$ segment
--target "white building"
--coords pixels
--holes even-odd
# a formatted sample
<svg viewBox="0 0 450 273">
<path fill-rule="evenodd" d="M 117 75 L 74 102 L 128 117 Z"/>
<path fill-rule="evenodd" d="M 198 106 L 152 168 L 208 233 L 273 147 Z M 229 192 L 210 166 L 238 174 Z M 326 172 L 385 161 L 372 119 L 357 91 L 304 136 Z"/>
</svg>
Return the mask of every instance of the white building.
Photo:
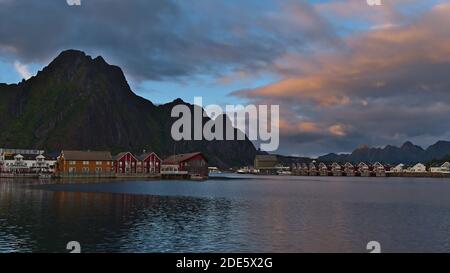
<svg viewBox="0 0 450 273">
<path fill-rule="evenodd" d="M 392 169 L 392 172 L 396 173 L 400 173 L 405 172 L 405 165 L 401 163 L 397 165 Z"/>
<path fill-rule="evenodd" d="M 0 164 L 2 167 L 1 172 L 12 173 L 45 173 L 54 172 L 56 162 L 55 158 L 46 157 L 42 154 L 12 154 L 2 153 L 0 158 L 1 162 Z"/>
<path fill-rule="evenodd" d="M 417 163 L 417 164 L 413 166 L 410 170 L 411 172 L 415 172 L 420 173 L 426 172 L 426 167 L 425 165 L 421 163 Z"/>
<path fill-rule="evenodd" d="M 430 172 L 437 173 L 450 173 L 450 162 L 446 162 L 439 166 L 434 166 L 430 168 Z"/>
</svg>

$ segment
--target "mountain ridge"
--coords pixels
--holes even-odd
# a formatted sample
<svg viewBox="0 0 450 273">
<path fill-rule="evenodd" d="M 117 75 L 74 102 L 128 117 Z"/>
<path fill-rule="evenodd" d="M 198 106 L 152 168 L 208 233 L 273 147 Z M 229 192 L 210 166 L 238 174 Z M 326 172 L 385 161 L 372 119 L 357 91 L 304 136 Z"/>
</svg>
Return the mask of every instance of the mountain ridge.
<svg viewBox="0 0 450 273">
<path fill-rule="evenodd" d="M 387 145 L 382 148 L 368 147 L 367 145 L 359 147 L 349 154 L 341 154 L 331 153 L 318 157 L 318 160 L 330 162 L 332 161 L 339 162 L 358 162 L 362 161 L 367 162 L 378 162 L 392 164 L 402 163 L 409 164 L 422 162 L 423 163 L 432 160 L 440 159 L 446 156 L 450 155 L 450 141 L 440 140 L 424 149 L 418 145 L 414 145 L 411 141 L 407 141 L 399 147 L 391 145 Z"/>
<path fill-rule="evenodd" d="M 62 52 L 52 61 L 34 76 L 17 84 L 0 84 L 0 142 L 3 147 L 28 148 L 36 148 L 50 150 L 75 149 L 110 150 L 114 153 L 121 151 L 131 151 L 136 153 L 153 150 L 164 157 L 176 153 L 199 151 L 205 153 L 211 164 L 224 168 L 250 164 L 257 152 L 252 143 L 247 138 L 243 141 L 195 141 L 183 140 L 176 143 L 171 137 L 170 132 L 171 126 L 176 119 L 170 116 L 171 109 L 176 104 L 182 103 L 193 109 L 195 106 L 178 99 L 166 104 L 156 106 L 150 101 L 135 94 L 131 89 L 120 67 L 108 64 L 102 56 L 93 58 L 81 51 L 70 49 Z M 210 119 L 204 118 L 203 123 Z"/>
</svg>

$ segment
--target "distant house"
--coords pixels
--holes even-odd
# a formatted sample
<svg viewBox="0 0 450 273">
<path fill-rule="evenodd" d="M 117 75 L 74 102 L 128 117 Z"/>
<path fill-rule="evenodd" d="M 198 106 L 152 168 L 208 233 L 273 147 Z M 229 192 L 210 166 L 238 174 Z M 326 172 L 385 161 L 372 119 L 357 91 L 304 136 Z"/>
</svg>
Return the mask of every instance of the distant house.
<svg viewBox="0 0 450 273">
<path fill-rule="evenodd" d="M 384 165 L 378 162 L 377 162 L 372 165 L 372 168 L 375 175 L 376 176 L 386 176 L 386 169 Z"/>
<path fill-rule="evenodd" d="M 320 176 L 328 176 L 329 174 L 330 169 L 329 168 L 325 163 L 321 162 L 318 166 L 318 169 Z"/>
<path fill-rule="evenodd" d="M 134 175 L 138 173 L 138 164 L 140 161 L 130 152 L 122 152 L 113 157 L 114 167 L 114 172 L 118 175 Z"/>
<path fill-rule="evenodd" d="M 140 170 L 138 167 L 138 172 L 145 174 L 159 174 L 161 170 L 161 165 L 162 161 L 156 153 L 152 152 L 141 154 L 138 158 L 140 162 Z"/>
<path fill-rule="evenodd" d="M 353 165 L 349 162 L 348 162 L 344 164 L 344 172 L 346 176 L 355 176 L 355 169 Z"/>
<path fill-rule="evenodd" d="M 426 172 L 426 167 L 425 165 L 421 163 L 417 163 L 417 164 L 413 166 L 410 170 L 412 172 L 421 173 Z"/>
<path fill-rule="evenodd" d="M 318 175 L 318 171 L 315 163 L 313 162 L 311 162 L 308 167 L 309 167 L 308 172 L 309 176 L 316 176 Z"/>
<path fill-rule="evenodd" d="M 56 156 L 52 156 L 51 154 L 46 154 L 43 150 L 17 149 L 8 149 L 0 148 L 0 173 L 21 174 L 49 174 L 55 171 L 56 160 Z"/>
<path fill-rule="evenodd" d="M 430 172 L 433 173 L 441 173 L 441 164 L 434 164 L 430 166 Z"/>
<path fill-rule="evenodd" d="M 10 154 L 2 156 L 3 160 L 2 166 L 3 165 L 2 171 L 12 173 L 50 173 L 54 171 L 55 162 L 52 158 L 48 158 L 42 154 Z"/>
<path fill-rule="evenodd" d="M 450 173 L 450 162 L 446 162 L 442 164 L 437 164 L 430 167 L 430 172 L 435 173 Z"/>
<path fill-rule="evenodd" d="M 18 154 L 11 154 L 5 156 L 5 168 L 6 172 L 15 173 L 31 173 L 31 166 L 35 160 L 35 158 L 39 155 L 25 154 L 24 155 Z"/>
<path fill-rule="evenodd" d="M 199 152 L 194 152 L 196 153 L 181 154 L 169 156 L 168 158 L 164 159 L 161 165 L 161 174 L 166 177 L 169 176 L 193 176 L 208 177 L 208 161 L 204 155 Z"/>
<path fill-rule="evenodd" d="M 365 177 L 371 176 L 372 171 L 372 167 L 369 167 L 366 163 L 362 162 L 361 161 L 358 165 L 358 172 L 360 175 L 361 176 L 367 176 Z"/>
<path fill-rule="evenodd" d="M 57 160 L 57 173 L 62 176 L 109 176 L 114 175 L 113 159 L 110 152 L 104 151 L 83 151 L 67 150 L 63 150 Z"/>
<path fill-rule="evenodd" d="M 301 175 L 305 175 L 305 176 L 309 174 L 309 168 L 307 164 L 306 163 L 302 163 L 301 166 L 300 173 Z"/>
<path fill-rule="evenodd" d="M 335 162 L 333 163 L 332 163 L 331 167 L 331 171 L 333 176 L 342 176 L 342 166 L 339 164 Z"/>
<path fill-rule="evenodd" d="M 391 169 L 391 172 L 397 173 L 401 173 L 405 172 L 405 165 L 401 163 L 395 166 L 395 167 Z"/>
<path fill-rule="evenodd" d="M 299 164 L 295 163 L 292 163 L 291 166 L 291 168 L 290 168 L 293 175 L 298 175 L 299 171 Z"/>
<path fill-rule="evenodd" d="M 450 172 L 450 162 L 446 162 L 442 164 L 441 167 L 441 172 L 446 173 Z"/>
</svg>

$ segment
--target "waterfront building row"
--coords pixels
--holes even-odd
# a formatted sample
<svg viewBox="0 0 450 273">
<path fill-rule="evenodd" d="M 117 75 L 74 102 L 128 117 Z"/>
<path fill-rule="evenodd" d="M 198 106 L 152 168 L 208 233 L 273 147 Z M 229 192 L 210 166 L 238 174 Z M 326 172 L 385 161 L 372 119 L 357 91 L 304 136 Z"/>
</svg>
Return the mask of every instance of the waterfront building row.
<svg viewBox="0 0 450 273">
<path fill-rule="evenodd" d="M 340 164 L 335 162 L 331 164 L 311 162 L 310 164 L 302 163 L 292 164 L 291 170 L 293 175 L 322 176 L 363 176 L 367 177 L 374 176 L 385 176 L 390 173 L 408 172 L 415 173 L 426 173 L 427 171 L 426 167 L 423 163 L 418 163 L 412 166 L 405 168 L 403 163 L 393 167 L 390 165 L 377 162 L 373 163 L 373 164 L 362 162 L 355 164 L 348 162 L 344 164 Z"/>
<path fill-rule="evenodd" d="M 5 149 L 0 149 L 0 172 L 2 176 L 31 176 L 50 175 L 60 177 L 129 177 L 133 176 L 158 177 L 162 176 L 166 178 L 176 177 L 177 178 L 191 178 L 198 179 L 208 177 L 208 161 L 204 155 L 199 152 L 175 155 L 170 156 L 163 160 L 154 152 L 145 152 L 141 155 L 137 156 L 130 152 L 121 152 L 113 157 L 109 151 L 88 151 L 66 150 L 61 151 L 58 155 L 48 155 L 41 151 L 35 154 L 35 150 L 20 150 L 22 153 L 12 153 L 19 150 Z"/>
</svg>

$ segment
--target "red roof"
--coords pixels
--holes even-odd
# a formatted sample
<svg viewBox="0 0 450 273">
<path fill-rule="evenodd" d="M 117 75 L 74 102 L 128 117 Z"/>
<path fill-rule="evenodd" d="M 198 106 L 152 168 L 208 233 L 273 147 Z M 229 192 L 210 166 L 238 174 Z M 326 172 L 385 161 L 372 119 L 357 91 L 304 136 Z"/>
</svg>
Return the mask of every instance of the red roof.
<svg viewBox="0 0 450 273">
<path fill-rule="evenodd" d="M 170 156 L 167 158 L 163 160 L 162 164 L 171 165 L 175 165 L 188 160 L 198 155 L 201 155 L 207 162 L 207 159 L 205 158 L 201 152 L 194 152 L 196 153 L 191 153 L 174 155 Z"/>
<path fill-rule="evenodd" d="M 129 154 L 136 160 L 138 159 L 130 152 L 122 152 L 113 157 L 114 160 L 119 160 L 126 155 Z"/>
<path fill-rule="evenodd" d="M 159 159 L 160 159 L 158 155 L 154 152 L 148 152 L 143 154 L 139 156 L 138 155 L 138 159 L 142 161 L 146 160 L 147 158 L 153 154 Z"/>
</svg>

